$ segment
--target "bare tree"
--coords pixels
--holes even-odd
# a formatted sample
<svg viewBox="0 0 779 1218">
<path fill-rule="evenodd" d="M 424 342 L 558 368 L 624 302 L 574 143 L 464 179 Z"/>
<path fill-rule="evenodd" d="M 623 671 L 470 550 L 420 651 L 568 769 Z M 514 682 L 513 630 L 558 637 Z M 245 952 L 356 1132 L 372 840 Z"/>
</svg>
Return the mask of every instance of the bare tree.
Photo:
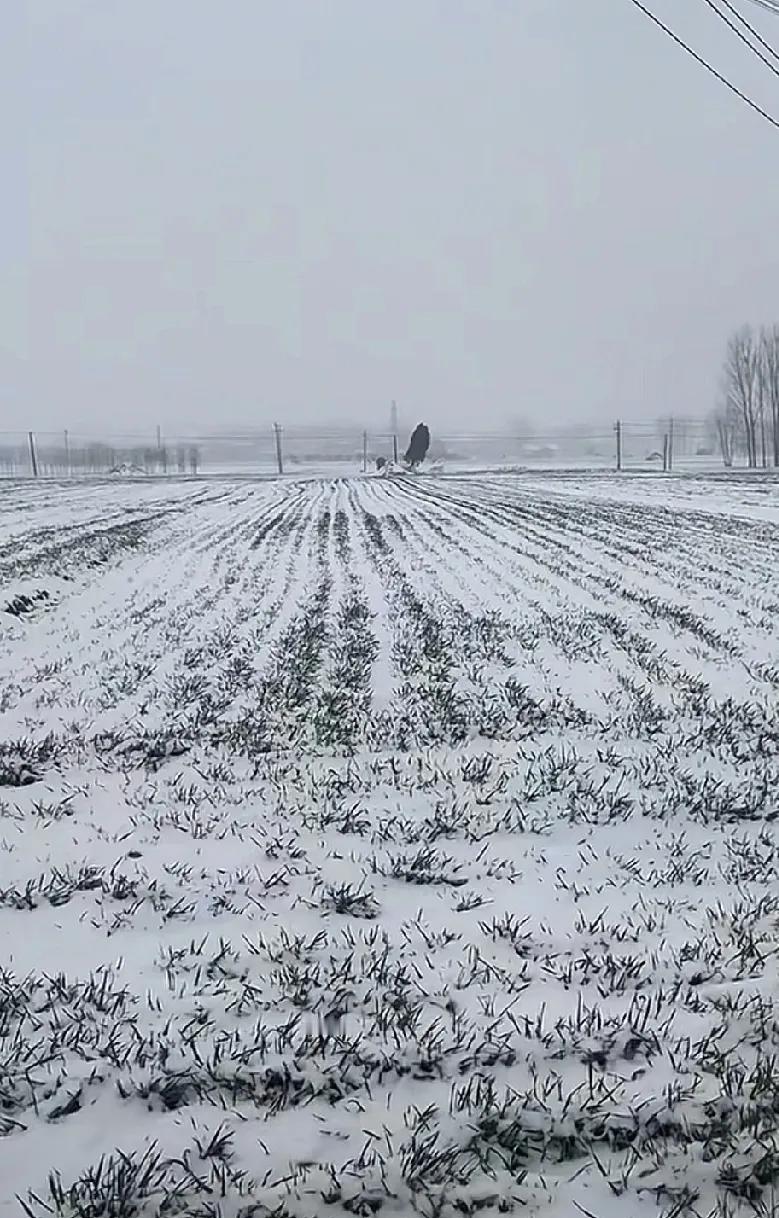
<svg viewBox="0 0 779 1218">
<path fill-rule="evenodd" d="M 723 390 L 719 402 L 711 413 L 709 420 L 716 434 L 724 466 L 728 469 L 732 467 L 741 442 L 741 416 L 731 397 Z"/>
<path fill-rule="evenodd" d="M 741 417 L 746 448 L 747 462 L 751 469 L 758 465 L 758 438 L 760 433 L 762 397 L 760 390 L 760 367 L 761 361 L 760 346 L 751 326 L 745 326 L 731 336 L 727 349 L 724 372 L 727 397 Z"/>
<path fill-rule="evenodd" d="M 771 326 L 763 327 L 760 333 L 759 344 L 759 375 L 761 399 L 764 419 L 768 419 L 768 425 L 772 463 L 775 467 L 779 467 L 779 322 Z"/>
</svg>

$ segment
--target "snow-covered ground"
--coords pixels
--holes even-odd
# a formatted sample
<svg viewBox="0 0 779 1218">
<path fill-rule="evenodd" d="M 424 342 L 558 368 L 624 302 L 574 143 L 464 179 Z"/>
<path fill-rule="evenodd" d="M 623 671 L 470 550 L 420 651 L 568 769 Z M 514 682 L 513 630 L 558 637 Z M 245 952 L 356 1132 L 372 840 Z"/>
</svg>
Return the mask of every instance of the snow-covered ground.
<svg viewBox="0 0 779 1218">
<path fill-rule="evenodd" d="M 370 1215 L 728 1216 L 779 1213 L 779 488 L 763 481 L 489 475 L 327 481 L 7 484 L 0 494 L 0 1214 L 228 1218 Z"/>
</svg>

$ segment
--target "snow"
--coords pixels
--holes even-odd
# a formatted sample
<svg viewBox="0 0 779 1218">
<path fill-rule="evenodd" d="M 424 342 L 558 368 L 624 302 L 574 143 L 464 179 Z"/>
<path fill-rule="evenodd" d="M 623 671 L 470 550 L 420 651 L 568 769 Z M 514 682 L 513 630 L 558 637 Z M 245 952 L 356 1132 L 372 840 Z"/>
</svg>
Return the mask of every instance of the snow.
<svg viewBox="0 0 779 1218">
<path fill-rule="evenodd" d="M 487 473 L 393 478 L 127 481 L 3 486 L 0 511 L 0 1214 L 97 1214 L 286 1215 L 523 1213 L 542 1217 L 768 1214 L 779 1182 L 779 895 L 777 891 L 779 740 L 779 486 L 765 480 Z"/>
</svg>

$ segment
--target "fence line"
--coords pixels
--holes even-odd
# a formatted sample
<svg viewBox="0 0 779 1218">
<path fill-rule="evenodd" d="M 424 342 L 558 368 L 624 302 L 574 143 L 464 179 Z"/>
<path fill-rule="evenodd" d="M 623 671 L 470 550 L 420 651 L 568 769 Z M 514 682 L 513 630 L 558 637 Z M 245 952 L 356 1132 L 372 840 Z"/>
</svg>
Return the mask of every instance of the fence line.
<svg viewBox="0 0 779 1218">
<path fill-rule="evenodd" d="M 88 434 L 66 429 L 59 431 L 0 432 L 0 475 L 15 477 L 73 477 L 111 474 L 192 475 L 211 473 L 291 474 L 316 467 L 334 467 L 350 473 L 371 470 L 379 459 L 391 461 L 403 456 L 405 432 L 333 426 L 311 427 L 275 424 L 264 429 L 209 434 L 192 428 L 185 434 L 165 435 L 160 427 L 151 433 Z M 430 464 L 442 463 L 447 468 L 503 465 L 631 470 L 721 463 L 716 436 L 705 422 L 693 418 L 661 421 L 617 422 L 587 427 L 528 432 L 486 432 L 464 429 L 433 432 L 428 460 Z"/>
</svg>

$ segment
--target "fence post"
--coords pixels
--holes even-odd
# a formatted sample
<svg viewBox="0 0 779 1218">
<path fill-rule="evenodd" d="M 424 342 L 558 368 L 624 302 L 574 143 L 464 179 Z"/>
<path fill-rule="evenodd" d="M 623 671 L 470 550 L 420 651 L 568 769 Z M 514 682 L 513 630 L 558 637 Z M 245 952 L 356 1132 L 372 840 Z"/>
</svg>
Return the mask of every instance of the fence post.
<svg viewBox="0 0 779 1218">
<path fill-rule="evenodd" d="M 275 436 L 275 441 L 276 455 L 278 474 L 282 476 L 284 472 L 283 461 L 282 438 L 282 429 L 279 424 L 275 423 L 273 425 Z"/>
<path fill-rule="evenodd" d="M 615 425 L 616 439 L 616 467 L 617 471 L 622 471 L 622 423 L 618 419 Z"/>
<path fill-rule="evenodd" d="M 34 436 L 32 431 L 29 431 L 28 434 L 30 457 L 33 477 L 38 478 L 39 474 L 38 464 Z"/>
<path fill-rule="evenodd" d="M 363 431 L 363 473 L 367 473 L 368 463 L 368 435 L 367 431 Z"/>
</svg>

